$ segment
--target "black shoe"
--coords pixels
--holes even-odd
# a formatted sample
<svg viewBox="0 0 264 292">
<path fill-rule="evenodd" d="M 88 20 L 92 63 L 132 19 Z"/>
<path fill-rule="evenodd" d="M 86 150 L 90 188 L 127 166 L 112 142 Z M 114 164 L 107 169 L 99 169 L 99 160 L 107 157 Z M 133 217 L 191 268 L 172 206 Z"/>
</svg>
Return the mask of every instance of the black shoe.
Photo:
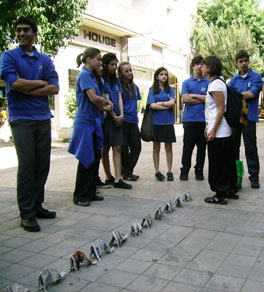
<svg viewBox="0 0 264 292">
<path fill-rule="evenodd" d="M 188 179 L 188 177 L 189 169 L 183 168 L 181 168 L 181 171 L 179 179 L 183 181 L 187 181 Z"/>
<path fill-rule="evenodd" d="M 255 188 L 256 189 L 260 188 L 260 185 L 258 180 L 252 180 L 251 183 L 251 188 Z"/>
<path fill-rule="evenodd" d="M 172 172 L 167 172 L 167 181 L 174 181 L 174 177 Z"/>
<path fill-rule="evenodd" d="M 105 182 L 106 185 L 111 185 L 109 186 L 113 185 L 114 187 L 115 180 L 113 176 L 111 176 L 110 179 L 106 179 Z"/>
<path fill-rule="evenodd" d="M 52 219 L 56 217 L 56 213 L 55 211 L 51 211 L 47 210 L 42 207 L 40 207 L 36 212 L 36 216 L 37 218 L 48 219 Z"/>
<path fill-rule="evenodd" d="M 117 182 L 118 183 L 114 182 L 114 187 L 117 188 L 128 189 L 132 189 L 132 185 L 126 183 L 122 180 L 121 179 Z"/>
<path fill-rule="evenodd" d="M 73 203 L 77 204 L 75 205 L 84 206 L 82 207 L 90 206 L 90 201 L 77 201 Z"/>
<path fill-rule="evenodd" d="M 25 219 L 21 218 L 21 224 L 20 224 L 24 229 L 25 230 L 31 232 L 37 232 L 41 230 L 40 226 L 35 218 L 33 218 Z"/>
<path fill-rule="evenodd" d="M 195 176 L 197 181 L 203 181 L 204 180 L 203 169 L 199 168 L 195 169 Z"/>
<path fill-rule="evenodd" d="M 125 180 L 132 181 L 137 181 L 139 177 L 139 176 L 132 174 L 126 174 L 128 175 L 123 175 L 123 179 Z"/>
<path fill-rule="evenodd" d="M 103 196 L 93 195 L 95 196 L 91 197 L 91 201 L 100 201 L 104 200 L 104 197 Z"/>
<path fill-rule="evenodd" d="M 155 176 L 157 179 L 157 180 L 162 181 L 166 178 L 165 177 L 160 171 L 156 173 Z"/>
<path fill-rule="evenodd" d="M 106 189 L 111 187 L 110 184 L 103 183 L 100 179 L 99 179 L 96 184 L 96 187 L 99 188 Z"/>
</svg>

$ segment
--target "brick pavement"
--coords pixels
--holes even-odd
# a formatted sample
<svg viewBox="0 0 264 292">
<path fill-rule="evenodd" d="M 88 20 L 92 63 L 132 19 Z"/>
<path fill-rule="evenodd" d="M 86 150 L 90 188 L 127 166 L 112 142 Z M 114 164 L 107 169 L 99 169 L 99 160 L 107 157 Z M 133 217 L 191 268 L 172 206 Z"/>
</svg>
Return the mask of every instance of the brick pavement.
<svg viewBox="0 0 264 292">
<path fill-rule="evenodd" d="M 52 220 L 39 219 L 42 231 L 38 233 L 27 233 L 20 226 L 15 191 L 16 166 L 0 170 L 0 290 L 14 282 L 19 283 L 33 291 L 37 291 L 37 277 L 44 267 L 54 268 L 61 272 L 69 269 L 69 259 L 74 251 L 81 250 L 88 254 L 92 243 L 99 238 L 109 242 L 113 230 L 118 229 L 128 234 L 133 223 L 140 222 L 147 212 L 153 216 L 156 209 L 160 204 L 164 207 L 167 200 L 190 190 L 194 199 L 171 214 L 166 214 L 163 221 L 155 220 L 152 229 L 144 230 L 141 236 L 129 238 L 120 249 L 115 249 L 114 253 L 105 256 L 94 266 L 82 267 L 79 272 L 73 272 L 67 275 L 61 283 L 51 287 L 49 291 L 71 292 L 154 291 L 174 292 L 189 291 L 215 292 L 224 291 L 259 292 L 264 291 L 264 204 L 262 198 L 264 184 L 261 178 L 261 190 L 252 190 L 245 177 L 240 200 L 231 202 L 226 206 L 209 206 L 203 203 L 203 198 L 211 193 L 207 182 L 196 182 L 192 173 L 187 183 L 178 181 L 179 167 L 179 159 L 181 151 L 181 138 L 177 137 L 178 141 L 174 151 L 175 155 L 174 164 L 175 181 L 161 183 L 154 180 L 151 152 L 151 144 L 144 144 L 141 159 L 136 170 L 141 177 L 138 182 L 133 183 L 133 191 L 112 189 L 103 191 L 105 202 L 94 202 L 91 207 L 85 208 L 72 204 L 72 191 L 75 178 L 76 162 L 74 158 L 66 153 L 66 147 L 53 148 L 51 170 L 46 190 L 46 208 L 57 210 L 57 218 Z M 259 148 L 260 156 L 264 139 L 260 133 Z"/>
</svg>

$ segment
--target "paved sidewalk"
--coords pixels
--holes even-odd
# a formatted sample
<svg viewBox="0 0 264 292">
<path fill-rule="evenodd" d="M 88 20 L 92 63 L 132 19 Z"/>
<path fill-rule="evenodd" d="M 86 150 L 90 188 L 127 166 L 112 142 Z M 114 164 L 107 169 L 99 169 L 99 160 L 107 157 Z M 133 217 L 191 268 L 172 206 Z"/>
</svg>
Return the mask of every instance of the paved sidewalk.
<svg viewBox="0 0 264 292">
<path fill-rule="evenodd" d="M 51 169 L 46 188 L 45 207 L 57 211 L 57 218 L 50 220 L 38 219 L 43 231 L 36 233 L 25 232 L 19 225 L 20 221 L 17 208 L 15 188 L 16 182 L 16 166 L 13 147 L 9 147 L 8 155 L 4 147 L 0 149 L 1 158 L 7 155 L 11 163 L 0 166 L 0 291 L 12 283 L 19 283 L 33 291 L 37 291 L 38 277 L 44 267 L 54 268 L 59 272 L 68 270 L 71 256 L 77 249 L 89 254 L 91 244 L 98 239 L 110 242 L 112 231 L 117 229 L 129 235 L 131 225 L 136 222 L 141 223 L 143 217 L 148 213 L 153 217 L 156 209 L 160 205 L 164 207 L 168 199 L 172 199 L 177 195 L 181 196 L 187 191 L 192 194 L 193 200 L 171 214 L 165 214 L 164 221 L 154 220 L 152 229 L 145 229 L 139 237 L 129 237 L 120 249 L 116 249 L 111 255 L 105 255 L 95 266 L 83 267 L 79 271 L 68 274 L 62 282 L 50 288 L 49 291 L 70 292 L 101 292 L 130 291 L 199 292 L 239 291 L 246 292 L 264 292 L 264 203 L 263 196 L 264 182 L 261 175 L 261 187 L 258 191 L 250 188 L 246 170 L 240 200 L 231 202 L 226 206 L 212 206 L 204 203 L 202 199 L 211 194 L 207 181 L 196 182 L 192 171 L 187 182 L 178 181 L 180 164 L 182 137 L 178 135 L 174 150 L 174 182 L 159 182 L 155 180 L 152 159 L 152 143 L 144 143 L 142 153 L 135 173 L 140 175 L 139 182 L 133 182 L 133 190 L 108 189 L 102 191 L 106 201 L 93 203 L 91 207 L 84 208 L 72 204 L 72 193 L 74 186 L 77 162 L 66 150 L 67 144 L 53 144 Z M 258 143 L 261 164 L 263 168 L 263 145 L 264 141 L 263 126 L 261 122 L 258 129 Z M 161 168 L 164 173 L 166 164 L 162 148 Z M 244 157 L 244 150 L 241 148 L 241 156 Z"/>
</svg>

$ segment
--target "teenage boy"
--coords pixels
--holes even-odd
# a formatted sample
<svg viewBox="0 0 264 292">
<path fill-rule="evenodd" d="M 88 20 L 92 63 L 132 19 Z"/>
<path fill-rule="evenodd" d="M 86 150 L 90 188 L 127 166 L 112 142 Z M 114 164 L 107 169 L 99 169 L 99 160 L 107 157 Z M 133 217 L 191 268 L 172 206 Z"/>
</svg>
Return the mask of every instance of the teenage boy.
<svg viewBox="0 0 264 292">
<path fill-rule="evenodd" d="M 236 63 L 239 70 L 239 73 L 230 80 L 229 86 L 234 88 L 238 91 L 242 93 L 246 101 L 248 109 L 248 123 L 245 127 L 237 128 L 233 128 L 232 131 L 233 144 L 235 149 L 236 160 L 239 160 L 240 153 L 241 137 L 242 133 L 244 142 L 246 159 L 248 168 L 249 175 L 249 179 L 251 183 L 252 188 L 260 188 L 259 179 L 259 170 L 260 170 L 257 146 L 256 127 L 256 122 L 258 122 L 258 106 L 259 94 L 263 86 L 261 74 L 254 71 L 249 67 L 249 54 L 244 50 L 240 50 L 236 55 Z"/>
<path fill-rule="evenodd" d="M 182 166 L 180 176 L 180 180 L 188 180 L 188 175 L 191 165 L 192 153 L 195 145 L 197 146 L 196 163 L 194 167 L 196 180 L 200 181 L 204 179 L 203 170 L 205 158 L 206 144 L 206 140 L 204 135 L 205 125 L 204 103 L 209 82 L 207 78 L 203 77 L 201 69 L 203 57 L 198 56 L 193 58 L 191 63 L 193 71 L 191 77 L 183 82 L 181 93 L 184 104 L 183 123 L 184 132 L 183 141 Z"/>
<path fill-rule="evenodd" d="M 25 17 L 20 17 L 14 25 L 16 37 L 19 44 L 17 48 L 4 52 L 1 59 L 0 69 L 1 79 L 5 80 L 6 84 L 8 102 L 9 120 L 16 149 L 18 160 L 17 185 L 17 198 L 21 219 L 21 226 L 27 231 L 40 231 L 40 226 L 35 218 L 55 218 L 57 213 L 46 210 L 41 206 L 44 201 L 44 187 L 48 176 L 50 163 L 51 137 L 51 129 L 50 120 L 52 117 L 49 107 L 48 95 L 57 94 L 59 90 L 58 75 L 51 60 L 47 55 L 39 53 L 33 44 L 38 32 L 37 25 L 32 19 Z"/>
</svg>

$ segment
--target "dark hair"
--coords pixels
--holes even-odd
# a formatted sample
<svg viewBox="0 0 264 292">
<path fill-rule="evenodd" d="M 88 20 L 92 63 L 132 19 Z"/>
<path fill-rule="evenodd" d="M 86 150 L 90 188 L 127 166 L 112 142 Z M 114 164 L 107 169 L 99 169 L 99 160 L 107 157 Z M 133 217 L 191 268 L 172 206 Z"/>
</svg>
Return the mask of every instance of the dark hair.
<svg viewBox="0 0 264 292">
<path fill-rule="evenodd" d="M 154 74 L 154 79 L 152 87 L 153 89 L 154 94 L 158 94 L 160 92 L 159 81 L 157 79 L 158 75 L 163 71 L 166 71 L 168 76 L 168 70 L 166 68 L 162 67 L 161 67 L 157 69 Z M 169 75 L 166 82 L 164 85 L 164 90 L 167 94 L 168 93 L 170 92 L 169 79 Z"/>
<path fill-rule="evenodd" d="M 202 63 L 203 57 L 201 56 L 197 56 L 193 58 L 191 64 L 192 68 L 193 67 L 196 65 L 198 65 Z"/>
<path fill-rule="evenodd" d="M 222 72 L 222 64 L 220 60 L 220 59 L 215 56 L 209 56 L 202 60 L 202 64 L 204 64 L 208 67 L 210 68 L 209 75 L 212 77 L 216 76 L 220 76 L 222 75 L 221 70 Z"/>
<path fill-rule="evenodd" d="M 77 69 L 82 63 L 84 64 L 86 63 L 86 59 L 89 57 L 92 58 L 96 57 L 99 53 L 101 53 L 99 49 L 91 47 L 87 47 L 89 48 L 86 48 L 84 52 L 80 54 L 76 57 Z"/>
<path fill-rule="evenodd" d="M 21 24 L 25 24 L 30 25 L 31 28 L 34 33 L 35 33 L 39 30 L 38 29 L 36 22 L 32 19 L 28 17 L 20 16 L 22 17 L 19 17 L 16 21 L 14 25 L 15 30 L 16 29 L 17 25 Z"/>
<path fill-rule="evenodd" d="M 235 57 L 236 58 L 236 62 L 239 60 L 237 59 L 245 58 L 249 59 L 249 55 L 247 51 L 243 50 L 239 50 L 241 51 L 238 51 Z"/>
<path fill-rule="evenodd" d="M 132 65 L 128 62 L 121 62 L 118 68 L 118 76 L 120 80 L 122 87 L 126 94 L 127 94 L 128 98 L 134 97 L 136 100 L 137 96 L 136 93 L 136 89 L 135 85 L 133 81 L 133 77 L 131 80 L 128 80 L 124 77 L 123 72 L 123 67 L 126 65 Z M 132 89 L 132 96 L 130 96 L 130 89 Z"/>
<path fill-rule="evenodd" d="M 117 78 L 116 75 L 116 73 L 114 73 L 110 75 L 109 74 L 107 67 L 107 66 L 111 61 L 116 60 L 118 63 L 118 60 L 115 54 L 111 53 L 107 53 L 102 57 L 103 71 L 102 75 L 104 79 L 108 80 L 112 86 L 114 84 Z"/>
</svg>

